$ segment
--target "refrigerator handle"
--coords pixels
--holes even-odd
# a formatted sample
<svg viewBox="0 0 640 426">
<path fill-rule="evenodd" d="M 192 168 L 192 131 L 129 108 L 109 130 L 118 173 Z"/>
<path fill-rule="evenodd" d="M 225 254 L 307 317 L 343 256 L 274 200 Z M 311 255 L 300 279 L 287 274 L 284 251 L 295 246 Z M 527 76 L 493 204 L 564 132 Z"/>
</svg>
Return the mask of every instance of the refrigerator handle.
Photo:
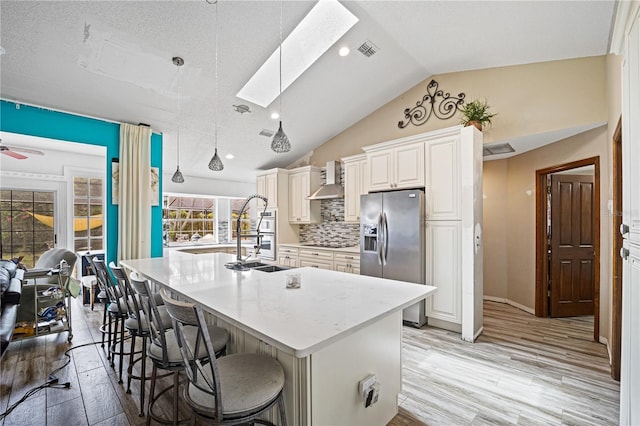
<svg viewBox="0 0 640 426">
<path fill-rule="evenodd" d="M 384 241 L 383 254 L 382 259 L 383 257 L 383 265 L 386 265 L 387 261 L 388 249 L 388 224 L 387 217 L 386 213 L 383 213 L 383 223 Z"/>
<path fill-rule="evenodd" d="M 383 265 L 383 260 L 382 255 L 383 257 L 382 247 L 384 244 L 384 237 L 382 228 L 383 224 L 382 219 L 382 213 L 379 213 L 378 219 L 377 222 L 377 253 L 378 261 L 379 265 Z"/>
</svg>

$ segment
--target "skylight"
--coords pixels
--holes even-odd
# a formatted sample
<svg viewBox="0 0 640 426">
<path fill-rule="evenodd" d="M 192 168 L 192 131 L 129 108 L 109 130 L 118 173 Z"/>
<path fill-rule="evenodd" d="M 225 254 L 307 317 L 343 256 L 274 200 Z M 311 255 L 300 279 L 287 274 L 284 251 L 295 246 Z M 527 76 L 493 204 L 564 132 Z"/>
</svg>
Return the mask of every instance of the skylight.
<svg viewBox="0 0 640 426">
<path fill-rule="evenodd" d="M 349 11 L 336 0 L 320 0 L 282 43 L 282 90 L 285 91 L 306 70 L 350 29 L 358 22 L 358 18 Z M 272 54 L 237 94 L 236 96 L 265 108 L 279 96 L 279 52 L 277 48 Z"/>
</svg>

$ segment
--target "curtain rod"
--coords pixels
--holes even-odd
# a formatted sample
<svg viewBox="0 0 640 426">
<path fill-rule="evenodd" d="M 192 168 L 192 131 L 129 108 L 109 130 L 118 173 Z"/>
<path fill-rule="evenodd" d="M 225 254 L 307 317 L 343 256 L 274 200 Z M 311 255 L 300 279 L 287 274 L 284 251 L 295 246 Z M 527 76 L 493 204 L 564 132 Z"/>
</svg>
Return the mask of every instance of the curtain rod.
<svg viewBox="0 0 640 426">
<path fill-rule="evenodd" d="M 96 120 L 116 124 L 134 124 L 132 123 L 124 123 L 122 122 L 94 116 L 63 110 L 51 107 L 47 107 L 26 102 L 0 97 L 0 100 L 13 103 L 17 105 L 23 105 L 35 108 L 72 115 Z M 148 124 L 144 123 L 140 123 L 136 125 L 150 127 L 152 127 Z M 152 133 L 161 134 L 163 132 L 155 132 L 151 129 Z"/>
</svg>

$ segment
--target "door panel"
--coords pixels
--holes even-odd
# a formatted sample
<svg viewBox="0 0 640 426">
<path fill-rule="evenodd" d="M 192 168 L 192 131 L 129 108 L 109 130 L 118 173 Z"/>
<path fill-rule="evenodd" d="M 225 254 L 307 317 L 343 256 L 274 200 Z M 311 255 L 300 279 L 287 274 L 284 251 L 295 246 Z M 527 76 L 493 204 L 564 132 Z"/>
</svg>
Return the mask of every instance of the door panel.
<svg viewBox="0 0 640 426">
<path fill-rule="evenodd" d="M 360 266 L 361 274 L 369 276 L 382 277 L 382 265 L 379 259 L 378 251 L 379 249 L 379 236 L 381 231 L 378 226 L 380 216 L 382 212 L 382 193 L 375 193 L 361 196 L 360 207 Z M 372 235 L 370 236 L 366 235 L 365 229 Z"/>
<path fill-rule="evenodd" d="M 551 198 L 552 229 L 551 236 L 551 273 L 550 316 L 555 317 L 590 315 L 594 314 L 594 256 L 595 252 L 594 241 L 594 221 L 593 217 L 594 189 L 593 176 L 552 175 Z"/>
<path fill-rule="evenodd" d="M 383 277 L 386 278 L 424 284 L 424 264 L 423 260 L 424 252 L 424 192 L 420 190 L 409 190 L 383 193 L 383 206 L 387 224 L 387 232 L 384 236 L 387 240 L 386 263 L 383 267 Z"/>
<path fill-rule="evenodd" d="M 623 245 L 628 251 L 628 256 L 623 262 L 621 364 L 620 399 L 620 425 L 635 425 L 640 424 L 640 364 L 640 293 L 640 193 L 638 189 L 640 185 L 640 142 L 640 122 L 637 118 L 640 114 L 640 18 L 636 17 L 630 26 L 626 46 L 625 58 L 623 64 L 623 89 L 622 146 L 622 169 L 623 213 L 622 223 L 629 227 L 629 232 L 624 235 Z"/>
</svg>

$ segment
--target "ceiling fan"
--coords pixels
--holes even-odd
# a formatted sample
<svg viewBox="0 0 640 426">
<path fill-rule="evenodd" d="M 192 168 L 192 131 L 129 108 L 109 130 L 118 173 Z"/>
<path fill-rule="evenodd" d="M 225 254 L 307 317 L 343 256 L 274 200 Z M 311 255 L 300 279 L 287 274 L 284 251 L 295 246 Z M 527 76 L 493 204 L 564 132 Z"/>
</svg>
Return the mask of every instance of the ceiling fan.
<svg viewBox="0 0 640 426">
<path fill-rule="evenodd" d="M 40 151 L 36 150 L 18 147 L 14 146 L 10 146 L 2 144 L 2 140 L 0 138 L 0 153 L 20 160 L 29 158 L 26 155 L 20 154 L 23 153 L 35 155 L 44 155 L 44 153 Z"/>
</svg>

